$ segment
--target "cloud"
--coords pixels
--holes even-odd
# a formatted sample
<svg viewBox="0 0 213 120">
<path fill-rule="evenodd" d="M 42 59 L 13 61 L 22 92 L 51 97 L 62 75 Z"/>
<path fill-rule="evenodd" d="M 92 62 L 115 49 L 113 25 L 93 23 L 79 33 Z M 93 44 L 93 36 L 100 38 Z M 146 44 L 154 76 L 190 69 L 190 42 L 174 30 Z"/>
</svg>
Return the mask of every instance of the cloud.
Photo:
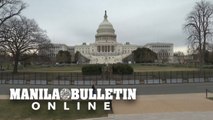
<svg viewBox="0 0 213 120">
<path fill-rule="evenodd" d="M 108 10 L 109 21 L 113 24 L 115 30 L 118 37 L 118 41 L 123 43 L 128 41 L 134 44 L 138 44 L 143 45 L 149 42 L 167 42 L 174 43 L 175 49 L 185 50 L 186 46 L 186 34 L 184 33 L 182 28 L 185 21 L 185 17 L 192 9 L 194 5 L 197 0 L 89 0 L 85 1 L 81 0 L 62 0 L 58 1 L 48 0 L 24 0 L 28 3 L 29 7 L 25 10 L 23 14 L 29 18 L 33 18 L 37 21 L 41 28 L 45 29 L 53 42 L 67 44 L 72 46 L 84 42 L 90 43 L 95 41 L 95 36 L 98 25 L 103 21 L 104 10 Z"/>
</svg>

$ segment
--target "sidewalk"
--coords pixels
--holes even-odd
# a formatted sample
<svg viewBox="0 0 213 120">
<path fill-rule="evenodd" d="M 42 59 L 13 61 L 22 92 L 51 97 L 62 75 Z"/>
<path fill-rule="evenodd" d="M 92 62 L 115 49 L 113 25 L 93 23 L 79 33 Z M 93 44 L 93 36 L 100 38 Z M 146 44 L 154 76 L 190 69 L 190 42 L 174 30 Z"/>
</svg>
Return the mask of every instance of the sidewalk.
<svg viewBox="0 0 213 120">
<path fill-rule="evenodd" d="M 153 113 L 149 114 L 149 113 L 144 114 L 132 115 L 116 115 L 112 118 L 108 120 L 212 120 L 213 116 L 213 112 L 175 112 L 173 113 Z"/>
<path fill-rule="evenodd" d="M 139 114 L 135 114 L 119 115 L 109 115 L 109 117 L 98 118 L 82 119 L 80 120 L 212 120 L 213 116 L 213 112 L 173 112 L 171 113 L 151 113 Z"/>
<path fill-rule="evenodd" d="M 113 101 L 113 113 L 116 114 L 134 114 L 153 113 L 172 112 L 196 112 L 213 111 L 213 100 L 206 99 L 204 93 L 195 93 L 191 94 L 178 94 L 158 95 L 145 95 L 137 96 L 137 100 L 135 101 Z"/>
<path fill-rule="evenodd" d="M 209 100 L 205 98 L 205 94 L 203 93 L 195 93 L 191 94 L 178 94 L 156 95 L 145 95 L 137 96 L 137 100 L 133 102 L 129 101 L 113 101 L 113 110 L 114 114 L 112 114 L 107 117 L 100 118 L 96 118 L 84 119 L 87 120 L 212 120 L 213 116 L 213 100 Z"/>
</svg>

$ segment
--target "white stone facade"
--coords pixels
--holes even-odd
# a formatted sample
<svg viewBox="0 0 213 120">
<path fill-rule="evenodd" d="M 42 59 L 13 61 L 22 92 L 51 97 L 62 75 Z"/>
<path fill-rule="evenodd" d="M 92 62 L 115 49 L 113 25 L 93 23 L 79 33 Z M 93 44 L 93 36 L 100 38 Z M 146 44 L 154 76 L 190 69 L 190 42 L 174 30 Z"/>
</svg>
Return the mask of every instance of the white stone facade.
<svg viewBox="0 0 213 120">
<path fill-rule="evenodd" d="M 118 43 L 116 39 L 117 35 L 116 36 L 115 31 L 111 23 L 108 21 L 106 11 L 103 22 L 99 25 L 99 27 L 95 36 L 95 43 L 90 43 L 92 44 L 87 45 L 84 43 L 81 45 L 76 45 L 75 48 L 75 52 L 79 51 L 82 55 L 90 60 L 90 64 L 106 64 L 121 63 L 124 58 L 128 56 L 132 53 L 132 51 L 136 50 L 138 47 L 137 45 L 133 45 L 129 44 L 130 43 L 124 44 Z"/>
<path fill-rule="evenodd" d="M 111 23 L 108 21 L 106 12 L 105 11 L 104 19 L 102 23 L 99 26 L 97 30 L 97 34 L 95 36 L 95 42 L 93 43 L 88 44 L 84 43 L 82 45 L 68 46 L 64 44 L 51 44 L 53 45 L 49 50 L 45 52 L 47 56 L 53 59 L 55 59 L 57 54 L 60 50 L 65 51 L 69 51 L 71 55 L 71 59 L 73 63 L 75 61 L 74 56 L 77 51 L 81 53 L 85 58 L 89 59 L 91 65 L 92 64 L 105 64 L 122 63 L 123 59 L 130 55 L 135 49 L 145 47 L 150 49 L 156 53 L 158 53 L 163 50 L 167 52 L 169 56 L 169 63 L 173 62 L 173 44 L 171 43 L 151 43 L 144 45 L 146 46 L 138 45 L 133 45 L 128 42 L 124 44 L 117 42 L 117 36 L 113 27 Z M 40 51 L 41 55 L 44 51 Z"/>
<path fill-rule="evenodd" d="M 115 31 L 111 23 L 108 21 L 106 12 L 105 11 L 104 19 L 102 23 L 99 26 L 97 30 L 97 34 L 95 36 L 95 43 L 88 44 L 84 43 L 81 45 L 76 45 L 74 48 L 75 53 L 78 51 L 85 57 L 90 60 L 90 64 L 106 64 L 121 63 L 124 58 L 128 56 L 135 50 L 140 47 L 145 47 L 150 49 L 156 53 L 158 54 L 161 51 L 166 51 L 166 54 L 168 54 L 169 58 L 168 62 L 172 63 L 173 61 L 173 44 L 171 43 L 151 43 L 147 44 L 144 46 L 132 45 L 128 42 L 125 44 L 120 43 L 116 41 L 117 36 L 115 33 Z"/>
<path fill-rule="evenodd" d="M 144 46 L 145 47 L 151 49 L 152 51 L 158 54 L 159 53 L 163 51 L 166 51 L 163 53 L 168 55 L 165 55 L 169 57 L 169 61 L 167 62 L 172 63 L 173 63 L 174 50 L 172 49 L 174 49 L 174 45 L 171 43 L 149 43 Z"/>
</svg>

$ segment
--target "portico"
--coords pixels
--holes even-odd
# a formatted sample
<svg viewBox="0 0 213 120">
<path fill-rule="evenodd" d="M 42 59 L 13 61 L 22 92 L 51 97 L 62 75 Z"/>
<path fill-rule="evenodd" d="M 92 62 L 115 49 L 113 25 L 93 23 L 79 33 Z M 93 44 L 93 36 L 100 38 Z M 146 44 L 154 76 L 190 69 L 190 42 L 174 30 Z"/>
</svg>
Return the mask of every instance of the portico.
<svg viewBox="0 0 213 120">
<path fill-rule="evenodd" d="M 102 52 L 114 52 L 114 46 L 112 45 L 99 45 L 98 47 L 97 45 L 97 50 L 99 53 Z"/>
</svg>

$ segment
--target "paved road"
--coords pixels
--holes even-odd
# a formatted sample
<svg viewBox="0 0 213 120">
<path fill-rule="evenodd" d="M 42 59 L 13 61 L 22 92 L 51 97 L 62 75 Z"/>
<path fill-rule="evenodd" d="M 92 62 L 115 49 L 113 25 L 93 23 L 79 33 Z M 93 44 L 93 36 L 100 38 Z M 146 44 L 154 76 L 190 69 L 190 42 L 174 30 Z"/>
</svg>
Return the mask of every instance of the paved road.
<svg viewBox="0 0 213 120">
<path fill-rule="evenodd" d="M 213 116 L 213 112 L 179 112 L 181 113 L 177 112 L 173 112 L 175 113 L 161 113 L 145 114 L 128 115 L 111 115 L 108 117 L 101 118 L 97 118 L 83 119 L 86 120 L 212 120 Z"/>
<path fill-rule="evenodd" d="M 164 94 L 172 94 L 189 93 L 204 93 L 206 89 L 212 90 L 213 92 L 213 83 L 190 83 L 186 84 L 170 84 L 152 85 L 123 85 L 105 86 L 96 86 L 97 88 L 101 87 L 99 88 L 127 88 L 125 87 L 133 88 L 137 88 L 137 94 L 140 95 L 147 95 Z M 84 87 L 82 88 L 88 87 L 92 87 L 90 86 L 74 86 L 50 85 L 12 85 L 0 84 L 0 95 L 8 95 L 9 93 L 9 89 L 12 88 L 50 88 L 48 89 L 55 88 L 69 88 Z"/>
</svg>

